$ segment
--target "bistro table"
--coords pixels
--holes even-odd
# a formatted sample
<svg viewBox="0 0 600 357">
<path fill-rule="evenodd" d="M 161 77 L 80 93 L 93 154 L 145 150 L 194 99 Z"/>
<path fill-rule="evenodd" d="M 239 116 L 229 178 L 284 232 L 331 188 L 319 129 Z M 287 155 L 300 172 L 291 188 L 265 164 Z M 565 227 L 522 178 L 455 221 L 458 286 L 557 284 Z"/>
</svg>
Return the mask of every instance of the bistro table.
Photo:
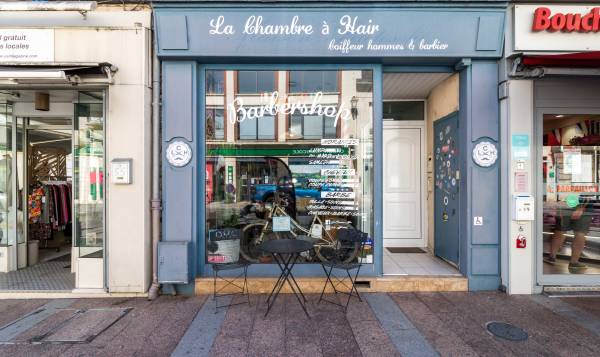
<svg viewBox="0 0 600 357">
<path fill-rule="evenodd" d="M 266 317 L 277 298 L 286 281 L 287 282 L 300 304 L 306 315 L 310 318 L 305 305 L 307 301 L 292 273 L 292 270 L 300 254 L 313 249 L 314 243 L 306 240 L 298 239 L 281 239 L 277 240 L 272 240 L 264 242 L 259 246 L 260 250 L 273 256 L 281 271 L 281 274 L 276 283 L 267 300 L 268 307 L 264 317 Z"/>
</svg>

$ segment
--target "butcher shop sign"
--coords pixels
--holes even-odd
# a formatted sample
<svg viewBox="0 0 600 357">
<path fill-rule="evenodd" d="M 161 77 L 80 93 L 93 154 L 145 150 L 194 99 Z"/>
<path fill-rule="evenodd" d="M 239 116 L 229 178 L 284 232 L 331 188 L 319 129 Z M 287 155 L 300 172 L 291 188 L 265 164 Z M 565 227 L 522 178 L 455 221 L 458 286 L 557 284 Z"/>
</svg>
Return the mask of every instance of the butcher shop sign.
<svg viewBox="0 0 600 357">
<path fill-rule="evenodd" d="M 514 15 L 514 51 L 546 51 L 557 52 L 596 51 L 600 50 L 600 6 L 540 5 L 516 5 Z"/>
</svg>

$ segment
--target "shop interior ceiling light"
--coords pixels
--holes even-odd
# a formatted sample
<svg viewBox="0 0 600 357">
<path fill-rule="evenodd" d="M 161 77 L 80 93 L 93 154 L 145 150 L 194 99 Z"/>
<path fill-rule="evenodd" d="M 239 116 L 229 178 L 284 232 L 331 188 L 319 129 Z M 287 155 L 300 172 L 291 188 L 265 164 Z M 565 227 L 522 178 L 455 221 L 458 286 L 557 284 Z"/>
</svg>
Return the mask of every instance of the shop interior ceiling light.
<svg viewBox="0 0 600 357">
<path fill-rule="evenodd" d="M 60 1 L 52 2 L 30 1 L 0 1 L 0 11 L 74 11 L 83 12 L 94 11 L 97 6 L 97 1 Z"/>
</svg>

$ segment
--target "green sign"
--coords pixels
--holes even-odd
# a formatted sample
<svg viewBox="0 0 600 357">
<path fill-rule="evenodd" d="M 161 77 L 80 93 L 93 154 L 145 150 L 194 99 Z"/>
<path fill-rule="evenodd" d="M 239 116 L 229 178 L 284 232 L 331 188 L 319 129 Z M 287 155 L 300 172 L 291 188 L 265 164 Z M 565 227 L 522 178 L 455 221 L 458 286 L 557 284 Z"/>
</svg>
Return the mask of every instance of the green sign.
<svg viewBox="0 0 600 357">
<path fill-rule="evenodd" d="M 529 158 L 529 135 L 517 134 L 512 134 L 512 144 L 513 160 L 525 160 Z"/>
<path fill-rule="evenodd" d="M 575 194 L 571 194 L 566 197 L 565 201 L 568 207 L 573 208 L 574 208 L 579 205 L 579 196 Z"/>
<path fill-rule="evenodd" d="M 233 177 L 233 170 L 234 170 L 233 166 L 227 166 L 227 180 L 228 184 L 232 184 L 234 182 Z"/>
<path fill-rule="evenodd" d="M 248 157 L 286 157 L 290 156 L 301 157 L 322 157 L 330 155 L 349 155 L 349 148 L 345 147 L 305 147 L 301 148 L 281 147 L 262 147 L 258 148 L 254 147 L 250 148 L 231 146 L 222 146 L 218 147 L 207 148 L 206 156 Z"/>
</svg>

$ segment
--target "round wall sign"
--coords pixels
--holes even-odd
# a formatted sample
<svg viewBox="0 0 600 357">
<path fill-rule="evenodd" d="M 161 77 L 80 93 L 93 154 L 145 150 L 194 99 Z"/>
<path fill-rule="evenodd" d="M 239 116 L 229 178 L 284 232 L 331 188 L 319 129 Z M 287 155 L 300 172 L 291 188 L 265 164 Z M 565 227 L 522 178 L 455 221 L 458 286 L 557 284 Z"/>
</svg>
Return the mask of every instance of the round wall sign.
<svg viewBox="0 0 600 357">
<path fill-rule="evenodd" d="M 188 164 L 192 157 L 192 150 L 190 146 L 186 142 L 180 141 L 174 141 L 168 145 L 166 149 L 166 158 L 170 165 L 177 167 L 182 167 Z"/>
<path fill-rule="evenodd" d="M 489 167 L 493 165 L 496 161 L 498 157 L 498 152 L 496 146 L 492 143 L 488 141 L 479 142 L 474 148 L 472 155 L 474 162 L 478 165 L 482 167 Z"/>
</svg>

